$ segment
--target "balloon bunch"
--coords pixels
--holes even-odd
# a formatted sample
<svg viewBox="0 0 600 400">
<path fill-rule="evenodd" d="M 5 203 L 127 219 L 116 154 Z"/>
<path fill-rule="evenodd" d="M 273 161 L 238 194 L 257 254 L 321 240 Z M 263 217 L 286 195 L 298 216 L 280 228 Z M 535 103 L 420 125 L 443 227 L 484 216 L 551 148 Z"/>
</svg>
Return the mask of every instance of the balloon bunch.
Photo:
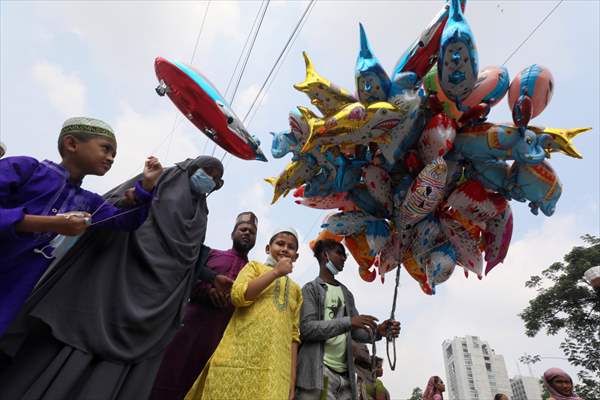
<svg viewBox="0 0 600 400">
<path fill-rule="evenodd" d="M 327 216 L 322 225 L 327 235 L 342 240 L 359 265 L 360 276 L 367 281 L 374 281 L 378 270 L 382 278 L 387 271 L 402 265 L 428 295 L 435 293 L 435 287 L 448 279 L 457 265 L 481 278 L 486 273 L 504 260 L 511 240 L 513 221 L 509 200 L 528 201 L 532 212 L 552 216 L 563 187 L 547 160 L 552 152 L 560 151 L 572 157 L 582 158 L 571 142 L 576 135 L 589 129 L 555 129 L 530 126 L 528 122 L 543 111 L 552 97 L 554 80 L 548 69 L 537 65 L 526 67 L 511 83 L 506 67 L 488 67 L 479 71 L 474 37 L 463 14 L 464 0 L 452 0 L 440 12 L 425 31 L 400 59 L 390 79 L 371 49 L 362 24 L 360 28 L 360 48 L 355 71 L 356 96 L 335 85 L 317 73 L 305 52 L 306 79 L 294 87 L 308 96 L 321 115 L 301 106 L 289 113 L 289 130 L 273 133 L 272 154 L 276 159 L 292 153 L 292 161 L 279 176 L 267 179 L 274 187 L 273 203 L 293 190 L 296 203 L 314 208 L 340 210 Z M 514 125 L 486 122 L 490 109 L 501 101 L 507 92 Z"/>
</svg>

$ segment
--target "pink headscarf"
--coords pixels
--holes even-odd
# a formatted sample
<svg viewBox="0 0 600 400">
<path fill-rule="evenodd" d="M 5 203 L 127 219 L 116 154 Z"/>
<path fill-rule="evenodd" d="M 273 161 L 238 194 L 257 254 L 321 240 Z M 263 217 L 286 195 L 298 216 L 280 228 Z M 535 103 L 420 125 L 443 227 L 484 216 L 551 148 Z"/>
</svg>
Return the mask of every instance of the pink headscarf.
<svg viewBox="0 0 600 400">
<path fill-rule="evenodd" d="M 438 394 L 440 399 L 444 399 L 442 394 L 437 392 L 435 385 L 436 381 L 436 377 L 438 381 L 442 379 L 437 376 L 431 376 L 427 384 L 427 386 L 423 394 L 422 399 L 425 400 L 436 400 L 434 397 L 435 394 Z"/>
<path fill-rule="evenodd" d="M 558 392 L 550 383 L 554 378 L 558 377 L 562 377 L 569 380 L 572 385 L 572 380 L 570 376 L 560 368 L 551 368 L 544 372 L 543 378 L 544 380 L 544 385 L 549 392 L 552 398 L 556 400 L 582 400 L 579 396 L 578 397 L 572 389 L 571 392 L 567 397 Z"/>
</svg>

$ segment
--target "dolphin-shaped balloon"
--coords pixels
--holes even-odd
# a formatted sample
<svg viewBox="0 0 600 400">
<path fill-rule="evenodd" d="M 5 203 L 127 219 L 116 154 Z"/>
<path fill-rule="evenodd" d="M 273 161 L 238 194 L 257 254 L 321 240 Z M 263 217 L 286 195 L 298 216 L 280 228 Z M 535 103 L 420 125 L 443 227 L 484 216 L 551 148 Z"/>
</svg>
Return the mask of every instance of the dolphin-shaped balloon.
<svg viewBox="0 0 600 400">
<path fill-rule="evenodd" d="M 311 61 L 306 52 L 303 52 L 306 68 L 306 77 L 304 81 L 294 85 L 294 88 L 306 94 L 310 99 L 312 104 L 326 117 L 333 114 L 341 108 L 348 104 L 356 102 L 358 100 L 346 90 L 337 86 L 317 73 Z"/>
<path fill-rule="evenodd" d="M 471 92 L 478 78 L 478 57 L 474 37 L 467 21 L 462 13 L 460 0 L 450 0 L 449 18 L 442 34 L 440 50 L 438 58 L 438 74 L 440 85 L 444 92 L 449 98 L 457 103 L 462 102 Z"/>
<path fill-rule="evenodd" d="M 368 42 L 366 34 L 363 25 L 359 23 L 360 33 L 360 49 L 356 64 L 355 78 L 356 82 L 356 87 L 359 101 L 365 104 L 370 104 L 375 102 L 388 100 L 387 99 L 391 83 L 389 77 L 381 65 L 377 57 L 373 55 L 372 51 Z"/>
</svg>

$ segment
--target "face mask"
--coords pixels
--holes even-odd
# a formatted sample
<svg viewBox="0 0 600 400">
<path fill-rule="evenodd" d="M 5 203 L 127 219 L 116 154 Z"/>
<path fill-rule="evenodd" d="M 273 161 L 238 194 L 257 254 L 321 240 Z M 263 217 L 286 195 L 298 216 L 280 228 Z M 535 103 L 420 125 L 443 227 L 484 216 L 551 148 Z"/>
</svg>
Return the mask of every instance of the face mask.
<svg viewBox="0 0 600 400">
<path fill-rule="evenodd" d="M 209 193 L 214 189 L 216 185 L 212 177 L 207 174 L 201 167 L 190 177 L 190 185 L 193 192 L 197 194 L 205 195 Z"/>
<path fill-rule="evenodd" d="M 333 276 L 334 274 L 334 276 L 340 272 L 331 261 L 327 255 L 327 261 L 325 265 L 326 267 Z"/>
<path fill-rule="evenodd" d="M 265 265 L 272 267 L 276 265 L 277 263 L 277 261 L 269 254 L 267 257 L 266 262 L 265 260 Z"/>
<path fill-rule="evenodd" d="M 40 249 L 34 249 L 33 252 L 40 254 L 47 259 L 61 259 L 75 243 L 78 240 L 79 236 L 67 236 L 59 234 L 49 242 L 49 244 Z"/>
</svg>

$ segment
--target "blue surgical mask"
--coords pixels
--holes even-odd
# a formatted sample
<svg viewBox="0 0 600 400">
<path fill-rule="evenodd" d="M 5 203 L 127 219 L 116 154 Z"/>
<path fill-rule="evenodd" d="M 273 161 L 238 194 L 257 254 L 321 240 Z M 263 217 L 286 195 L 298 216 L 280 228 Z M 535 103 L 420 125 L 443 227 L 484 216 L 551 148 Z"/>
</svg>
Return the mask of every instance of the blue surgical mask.
<svg viewBox="0 0 600 400">
<path fill-rule="evenodd" d="M 335 266 L 329 258 L 327 255 L 327 261 L 325 265 L 326 267 L 334 276 L 340 272 Z"/>
<path fill-rule="evenodd" d="M 201 167 L 190 177 L 190 183 L 191 189 L 195 194 L 204 195 L 208 194 L 214 189 L 216 185 L 212 177 L 207 174 Z"/>
</svg>

